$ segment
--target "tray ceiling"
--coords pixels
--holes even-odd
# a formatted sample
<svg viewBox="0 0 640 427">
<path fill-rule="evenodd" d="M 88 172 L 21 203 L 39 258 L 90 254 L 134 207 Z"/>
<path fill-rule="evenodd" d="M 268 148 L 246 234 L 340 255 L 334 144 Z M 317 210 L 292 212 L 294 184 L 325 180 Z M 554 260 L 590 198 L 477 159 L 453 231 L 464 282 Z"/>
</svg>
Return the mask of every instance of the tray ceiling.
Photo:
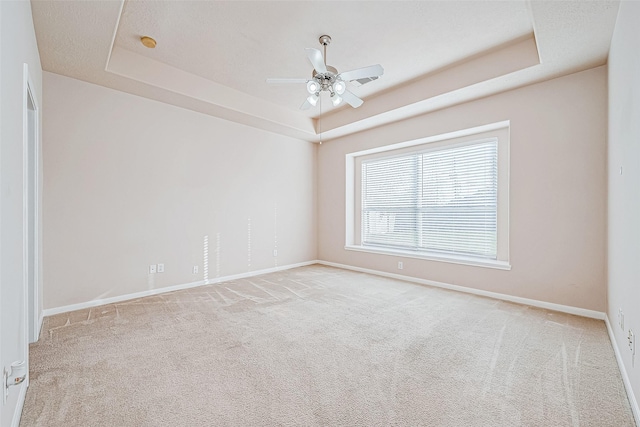
<svg viewBox="0 0 640 427">
<path fill-rule="evenodd" d="M 298 1 L 48 1 L 32 0 L 32 9 L 43 69 L 274 132 L 310 141 L 319 141 L 319 128 L 326 140 L 520 86 L 605 64 L 618 8 L 618 1 L 379 1 L 330 2 Z M 312 68 L 305 56 L 304 47 L 319 48 L 318 37 L 327 33 L 334 39 L 327 49 L 327 63 L 343 71 L 379 63 L 386 69 L 382 78 L 351 90 L 366 101 L 358 110 L 345 105 L 334 109 L 326 98 L 321 106 L 304 112 L 298 109 L 306 97 L 305 85 L 267 86 L 266 77 L 310 77 Z M 144 48 L 139 40 L 144 34 L 158 41 L 155 49 Z"/>
</svg>

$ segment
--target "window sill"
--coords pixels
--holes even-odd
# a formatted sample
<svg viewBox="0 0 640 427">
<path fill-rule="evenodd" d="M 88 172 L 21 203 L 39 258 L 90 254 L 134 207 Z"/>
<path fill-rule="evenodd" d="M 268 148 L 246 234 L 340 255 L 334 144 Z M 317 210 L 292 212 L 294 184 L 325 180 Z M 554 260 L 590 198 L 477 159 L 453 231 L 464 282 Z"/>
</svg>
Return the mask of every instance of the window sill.
<svg viewBox="0 0 640 427">
<path fill-rule="evenodd" d="M 443 262 L 473 266 L 506 270 L 511 270 L 511 265 L 506 261 L 480 259 L 463 257 L 461 256 L 447 256 L 436 254 L 422 254 L 409 251 L 376 248 L 372 247 L 356 245 L 346 245 L 344 250 L 395 256 L 433 261 Z"/>
</svg>

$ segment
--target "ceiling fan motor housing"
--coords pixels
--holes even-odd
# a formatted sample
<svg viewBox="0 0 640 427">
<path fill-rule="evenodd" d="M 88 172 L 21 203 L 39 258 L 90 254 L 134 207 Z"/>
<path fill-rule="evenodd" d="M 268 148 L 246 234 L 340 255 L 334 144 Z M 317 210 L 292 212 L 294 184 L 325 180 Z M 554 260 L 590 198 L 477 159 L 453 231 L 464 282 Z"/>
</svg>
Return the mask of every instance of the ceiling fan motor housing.
<svg viewBox="0 0 640 427">
<path fill-rule="evenodd" d="M 335 81 L 338 74 L 338 70 L 334 67 L 326 65 L 327 71 L 326 73 L 319 73 L 313 70 L 312 75 L 312 79 L 316 81 L 320 86 L 320 91 L 327 90 L 333 93 L 332 86 Z"/>
</svg>

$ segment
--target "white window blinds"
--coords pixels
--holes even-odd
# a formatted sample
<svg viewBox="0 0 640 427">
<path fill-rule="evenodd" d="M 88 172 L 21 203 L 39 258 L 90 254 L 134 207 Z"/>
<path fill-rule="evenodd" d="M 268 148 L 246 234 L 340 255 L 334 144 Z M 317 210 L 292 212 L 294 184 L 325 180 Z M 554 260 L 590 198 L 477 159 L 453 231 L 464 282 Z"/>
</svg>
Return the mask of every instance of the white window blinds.
<svg viewBox="0 0 640 427">
<path fill-rule="evenodd" d="M 453 147 L 447 147 L 429 151 L 363 161 L 361 174 L 362 186 L 362 245 L 423 252 L 430 252 L 497 259 L 497 139 Z"/>
</svg>

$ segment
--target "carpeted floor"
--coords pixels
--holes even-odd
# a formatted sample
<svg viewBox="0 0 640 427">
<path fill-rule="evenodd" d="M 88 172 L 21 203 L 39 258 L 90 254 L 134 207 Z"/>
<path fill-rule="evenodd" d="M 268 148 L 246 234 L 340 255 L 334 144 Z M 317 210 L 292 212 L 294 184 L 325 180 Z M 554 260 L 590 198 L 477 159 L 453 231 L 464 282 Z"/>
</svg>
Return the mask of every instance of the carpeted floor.
<svg viewBox="0 0 640 427">
<path fill-rule="evenodd" d="M 518 426 L 635 426 L 604 322 L 510 303 L 317 265 L 272 274 L 181 291 L 46 318 L 41 339 L 31 347 L 31 380 L 20 426 Z"/>
</svg>

